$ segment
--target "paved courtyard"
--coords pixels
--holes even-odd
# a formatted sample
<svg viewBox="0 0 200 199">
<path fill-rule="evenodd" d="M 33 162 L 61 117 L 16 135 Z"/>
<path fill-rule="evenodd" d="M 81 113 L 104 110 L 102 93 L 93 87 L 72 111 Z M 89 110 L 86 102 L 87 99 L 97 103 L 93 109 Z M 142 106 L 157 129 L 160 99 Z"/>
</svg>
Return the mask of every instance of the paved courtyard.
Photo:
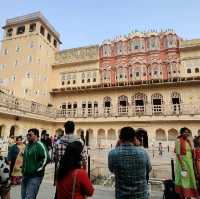
<svg viewBox="0 0 200 199">
<path fill-rule="evenodd" d="M 114 199 L 114 189 L 107 188 L 100 186 L 95 186 L 95 193 L 93 197 L 90 198 L 92 199 Z M 55 187 L 52 186 L 52 184 L 44 182 L 41 187 L 39 192 L 38 199 L 54 199 Z M 16 187 L 12 187 L 11 194 L 11 199 L 21 199 L 20 194 L 20 186 L 14 186 Z M 152 195 L 151 199 L 162 199 L 162 193 L 160 192 L 153 192 Z"/>
</svg>

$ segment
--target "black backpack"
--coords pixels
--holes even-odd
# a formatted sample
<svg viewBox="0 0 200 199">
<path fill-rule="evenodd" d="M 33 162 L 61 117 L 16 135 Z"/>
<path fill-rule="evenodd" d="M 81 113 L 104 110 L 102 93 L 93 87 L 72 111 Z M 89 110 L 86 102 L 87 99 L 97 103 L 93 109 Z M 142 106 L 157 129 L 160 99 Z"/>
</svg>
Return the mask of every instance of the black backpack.
<svg viewBox="0 0 200 199">
<path fill-rule="evenodd" d="M 164 183 L 164 190 L 163 199 L 180 199 L 179 193 L 178 195 L 175 191 L 175 184 L 173 180 L 165 180 Z"/>
</svg>

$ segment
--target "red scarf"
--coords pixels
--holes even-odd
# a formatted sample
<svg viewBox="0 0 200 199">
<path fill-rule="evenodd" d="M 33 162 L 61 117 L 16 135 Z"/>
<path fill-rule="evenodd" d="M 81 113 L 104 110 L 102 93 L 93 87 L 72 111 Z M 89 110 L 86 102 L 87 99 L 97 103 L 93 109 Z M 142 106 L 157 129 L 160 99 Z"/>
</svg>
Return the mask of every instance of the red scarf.
<svg viewBox="0 0 200 199">
<path fill-rule="evenodd" d="M 181 146 L 180 151 L 180 155 L 186 155 L 186 141 L 188 143 L 191 149 L 192 152 L 192 146 L 190 141 L 186 139 L 183 138 L 183 136 L 179 136 L 178 138 L 180 142 L 180 148 Z"/>
</svg>

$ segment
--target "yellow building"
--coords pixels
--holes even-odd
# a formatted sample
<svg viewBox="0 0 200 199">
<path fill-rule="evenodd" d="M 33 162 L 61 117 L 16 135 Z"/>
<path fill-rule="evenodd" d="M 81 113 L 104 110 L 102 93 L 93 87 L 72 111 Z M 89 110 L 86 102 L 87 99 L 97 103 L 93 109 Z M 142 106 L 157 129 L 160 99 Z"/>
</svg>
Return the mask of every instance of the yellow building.
<svg viewBox="0 0 200 199">
<path fill-rule="evenodd" d="M 7 137 L 12 134 L 16 135 L 25 134 L 29 128 L 45 129 L 52 135 L 59 132 L 63 127 L 63 123 L 67 120 L 73 120 L 76 124 L 76 133 L 88 132 L 90 136 L 90 145 L 103 147 L 116 144 L 120 128 L 127 125 L 136 128 L 141 128 L 145 130 L 150 144 L 161 141 L 167 143 L 173 142 L 177 135 L 180 128 L 186 125 L 196 136 L 200 131 L 200 91 L 199 87 L 200 81 L 199 71 L 200 67 L 200 40 L 183 40 L 170 30 L 163 32 L 131 33 L 125 37 L 119 37 L 112 40 L 106 40 L 101 44 L 59 51 L 60 40 L 57 32 L 40 12 L 26 15 L 7 20 L 3 28 L 4 34 L 1 47 L 0 62 L 0 133 L 1 137 Z"/>
</svg>

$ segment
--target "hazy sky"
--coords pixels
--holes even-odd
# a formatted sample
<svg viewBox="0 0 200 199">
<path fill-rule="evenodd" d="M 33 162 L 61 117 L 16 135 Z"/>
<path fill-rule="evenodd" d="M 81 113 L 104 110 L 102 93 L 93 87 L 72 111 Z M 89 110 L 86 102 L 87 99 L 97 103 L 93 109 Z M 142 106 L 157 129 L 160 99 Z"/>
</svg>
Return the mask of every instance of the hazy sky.
<svg viewBox="0 0 200 199">
<path fill-rule="evenodd" d="M 60 34 L 62 43 L 61 49 L 84 46 L 84 45 L 99 44 L 104 40 L 110 38 L 120 35 L 126 35 L 133 30 L 146 31 L 153 29 L 161 30 L 162 29 L 173 28 L 179 36 L 185 39 L 200 38 L 200 0 L 0 0 L 0 25 L 3 26 L 6 19 L 37 11 L 41 11 L 44 15 Z M 2 30 L 0 33 L 0 37 L 2 40 Z"/>
</svg>

